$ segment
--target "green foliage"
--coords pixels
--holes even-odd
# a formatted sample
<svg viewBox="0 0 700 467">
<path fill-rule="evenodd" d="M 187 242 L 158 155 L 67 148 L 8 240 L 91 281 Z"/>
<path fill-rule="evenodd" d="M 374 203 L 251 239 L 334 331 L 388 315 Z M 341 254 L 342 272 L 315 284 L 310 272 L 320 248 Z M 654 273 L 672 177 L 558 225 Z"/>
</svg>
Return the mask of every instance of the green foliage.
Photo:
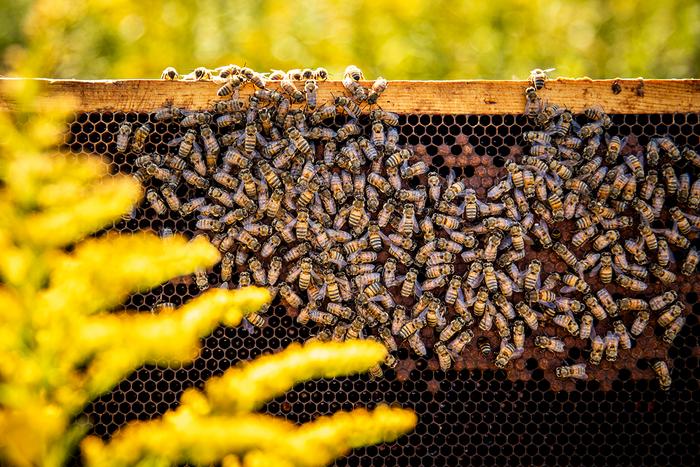
<svg viewBox="0 0 700 467">
<path fill-rule="evenodd" d="M 63 10 L 71 19 L 61 26 L 61 34 L 46 34 L 56 56 L 55 70 L 44 70 L 42 74 L 66 78 L 157 78 L 164 67 L 171 64 L 184 73 L 200 65 L 213 67 L 229 63 L 246 64 L 260 71 L 272 68 L 286 69 L 307 66 L 325 66 L 337 79 L 347 64 L 357 63 L 370 78 L 381 74 L 390 79 L 500 79 L 525 78 L 532 67 L 557 67 L 556 76 L 678 78 L 697 77 L 700 66 L 700 2 L 675 0 L 662 2 L 621 0 L 580 2 L 561 0 L 456 1 L 446 0 L 321 0 L 306 3 L 286 0 L 228 1 L 156 0 L 147 2 L 130 0 L 80 2 L 3 0 L 3 17 L 0 21 L 0 47 L 6 54 L 2 73 L 6 73 L 24 40 L 18 25 L 30 10 Z M 26 33 L 32 35 L 36 23 L 28 23 Z"/>
</svg>

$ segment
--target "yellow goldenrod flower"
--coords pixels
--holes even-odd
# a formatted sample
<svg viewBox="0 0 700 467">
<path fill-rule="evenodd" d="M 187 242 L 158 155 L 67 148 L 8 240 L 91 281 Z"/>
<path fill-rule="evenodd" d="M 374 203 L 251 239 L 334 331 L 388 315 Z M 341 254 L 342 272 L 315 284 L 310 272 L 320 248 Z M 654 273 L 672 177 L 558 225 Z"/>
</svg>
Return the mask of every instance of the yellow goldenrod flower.
<svg viewBox="0 0 700 467">
<path fill-rule="evenodd" d="M 250 411 L 259 408 L 267 401 L 285 392 L 299 382 L 316 378 L 327 378 L 364 372 L 384 359 L 386 355 L 386 348 L 380 343 L 364 340 L 351 340 L 344 343 L 329 343 L 311 342 L 304 345 L 292 344 L 282 353 L 261 357 L 254 361 L 229 370 L 222 376 L 209 381 L 205 389 L 212 406 L 212 410 L 229 413 Z"/>
<path fill-rule="evenodd" d="M 222 322 L 230 326 L 238 325 L 245 314 L 261 308 L 269 299 L 269 292 L 264 288 L 251 287 L 233 291 L 218 289 L 210 290 L 175 311 L 155 315 L 140 313 L 104 314 L 87 319 L 71 338 L 77 344 L 70 348 L 71 357 L 67 359 L 81 364 L 90 356 L 90 362 L 87 368 L 89 395 L 96 395 L 110 388 L 136 367 L 149 363 L 189 361 L 195 357 L 200 345 L 200 338 L 206 335 L 217 325 Z"/>
<path fill-rule="evenodd" d="M 308 423 L 301 426 L 294 435 L 290 443 L 294 451 L 289 452 L 289 457 L 298 456 L 296 460 L 299 464 L 318 465 L 325 465 L 338 457 L 347 453 L 350 449 L 393 440 L 413 429 L 417 421 L 415 414 L 409 410 L 390 408 L 384 405 L 380 405 L 373 411 L 368 411 L 364 409 L 358 409 L 348 412 L 340 412 Z"/>
<path fill-rule="evenodd" d="M 57 247 L 67 245 L 102 227 L 107 223 L 130 210 L 133 205 L 141 196 L 141 189 L 135 181 L 125 177 L 115 177 L 105 181 L 99 185 L 94 186 L 88 196 L 69 204 L 54 207 L 28 216 L 23 224 L 17 228 L 25 235 L 28 241 L 36 245 Z"/>
<path fill-rule="evenodd" d="M 87 314 L 118 305 L 132 291 L 149 289 L 172 277 L 192 272 L 195 268 L 209 267 L 219 260 L 219 251 L 203 238 L 197 238 L 189 242 L 179 235 L 161 239 L 151 234 L 109 235 L 81 243 L 72 255 L 67 255 L 57 262 L 51 272 L 49 288 L 42 294 L 42 302 L 48 315 L 60 310 L 71 309 L 82 314 Z"/>
</svg>

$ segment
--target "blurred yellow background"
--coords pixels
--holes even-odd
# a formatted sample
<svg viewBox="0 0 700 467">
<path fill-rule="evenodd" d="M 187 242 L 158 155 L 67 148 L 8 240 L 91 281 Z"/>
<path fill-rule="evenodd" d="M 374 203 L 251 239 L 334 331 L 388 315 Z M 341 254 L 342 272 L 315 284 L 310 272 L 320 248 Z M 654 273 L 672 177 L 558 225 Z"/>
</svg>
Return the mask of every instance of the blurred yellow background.
<svg viewBox="0 0 700 467">
<path fill-rule="evenodd" d="M 484 1 L 420 0 L 323 0 L 299 2 L 287 0 L 229 1 L 158 0 L 84 1 L 52 0 L 1 0 L 3 14 L 0 20 L 0 50 L 3 54 L 1 74 L 8 74 L 14 62 L 21 58 L 28 35 L 44 37 L 43 53 L 53 56 L 53 66 L 35 72 L 45 76 L 68 78 L 156 78 L 165 66 L 173 65 L 182 73 L 201 65 L 214 67 L 229 63 L 246 64 L 258 71 L 323 65 L 337 78 L 348 63 L 358 64 L 369 78 L 380 74 L 390 79 L 500 79 L 525 78 L 532 67 L 556 67 L 555 76 L 678 78 L 698 77 L 700 66 L 700 2 L 687 0 L 655 1 L 598 1 L 530 0 Z"/>
</svg>

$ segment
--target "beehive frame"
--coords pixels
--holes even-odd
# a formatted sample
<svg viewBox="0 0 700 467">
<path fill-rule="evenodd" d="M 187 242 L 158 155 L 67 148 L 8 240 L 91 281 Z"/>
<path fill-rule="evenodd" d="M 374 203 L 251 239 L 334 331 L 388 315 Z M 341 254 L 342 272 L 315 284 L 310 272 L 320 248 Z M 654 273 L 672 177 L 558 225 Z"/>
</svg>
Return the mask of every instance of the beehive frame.
<svg viewBox="0 0 700 467">
<path fill-rule="evenodd" d="M 377 382 L 359 377 L 305 383 L 267 405 L 266 411 L 303 422 L 334 410 L 386 401 L 414 408 L 421 419 L 417 431 L 393 444 L 359 450 L 338 463 L 351 465 L 412 463 L 425 465 L 494 464 L 517 461 L 527 464 L 600 463 L 691 464 L 697 422 L 698 324 L 697 286 L 683 281 L 678 288 L 692 308 L 687 325 L 670 350 L 675 386 L 670 394 L 658 392 L 645 359 L 662 355 L 667 349 L 655 348 L 595 372 L 596 381 L 562 383 L 554 380 L 546 357 L 527 354 L 507 371 L 495 370 L 471 351 L 456 369 L 441 373 L 433 359 L 416 359 L 403 354 L 399 367 Z M 401 114 L 401 134 L 419 155 L 444 172 L 457 168 L 482 195 L 500 173 L 503 159 L 518 154 L 518 137 L 527 123 L 522 118 L 524 81 L 475 81 L 471 82 L 392 82 L 381 102 L 382 109 Z M 140 368 L 110 394 L 97 400 L 88 410 L 98 434 L 108 436 L 129 419 L 154 417 L 175 406 L 182 390 L 226 369 L 232 363 L 282 348 L 291 341 L 309 338 L 309 329 L 298 327 L 285 308 L 276 306 L 264 331 L 251 336 L 245 330 L 220 328 L 207 338 L 201 357 L 192 365 L 178 369 Z M 541 95 L 546 100 L 565 105 L 575 112 L 595 103 L 602 105 L 622 131 L 646 137 L 666 132 L 696 148 L 700 143 L 700 80 L 550 80 Z M 46 81 L 45 96 L 67 94 L 76 97 L 77 113 L 65 142 L 67 149 L 110 155 L 108 137 L 118 114 L 139 121 L 167 102 L 188 109 L 208 108 L 215 99 L 216 84 L 201 82 L 164 82 L 157 80 L 100 81 Z M 195 286 L 175 280 L 151 292 L 130 297 L 129 307 L 148 309 L 160 293 L 185 299 L 197 293 Z M 319 101 L 342 93 L 340 82 L 327 82 L 320 85 Z M 156 228 L 158 222 L 144 219 L 114 226 L 121 230 Z M 129 162 L 118 157 L 110 159 L 121 171 Z M 11 109 L 13 103 L 4 99 L 0 106 Z"/>
</svg>

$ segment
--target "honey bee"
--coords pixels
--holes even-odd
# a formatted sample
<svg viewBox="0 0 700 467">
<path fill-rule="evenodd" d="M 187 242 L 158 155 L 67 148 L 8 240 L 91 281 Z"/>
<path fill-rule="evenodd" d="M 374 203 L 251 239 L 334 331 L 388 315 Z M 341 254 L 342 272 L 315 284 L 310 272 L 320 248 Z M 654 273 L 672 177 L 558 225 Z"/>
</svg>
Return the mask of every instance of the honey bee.
<svg viewBox="0 0 700 467">
<path fill-rule="evenodd" d="M 631 339 L 628 332 L 626 327 L 621 320 L 616 320 L 613 324 L 613 326 L 615 333 L 619 339 L 619 344 L 622 349 L 631 349 Z"/>
<path fill-rule="evenodd" d="M 376 103 L 383 92 L 387 89 L 388 85 L 388 81 L 382 77 L 378 77 L 374 82 L 368 94 L 367 99 L 368 104 L 376 104 Z M 393 126 L 398 125 L 398 119 L 395 124 L 389 124 Z"/>
<path fill-rule="evenodd" d="M 188 128 L 193 127 L 197 125 L 210 124 L 212 120 L 212 115 L 208 112 L 189 112 L 180 122 L 180 126 L 184 128 Z"/>
<path fill-rule="evenodd" d="M 173 211 L 177 211 L 180 209 L 181 205 L 180 201 L 176 193 L 176 186 L 170 183 L 166 183 L 161 186 L 161 193 L 165 201 L 169 208 Z"/>
<path fill-rule="evenodd" d="M 683 308 L 679 303 L 676 303 L 668 308 L 668 309 L 657 318 L 657 324 L 662 327 L 667 327 L 676 319 L 682 314 Z"/>
<path fill-rule="evenodd" d="M 178 73 L 176 69 L 173 67 L 169 66 L 164 69 L 161 75 L 161 79 L 164 80 L 177 80 L 181 79 L 181 77 Z"/>
<path fill-rule="evenodd" d="M 209 180 L 203 177 L 197 173 L 191 170 L 182 170 L 182 177 L 188 185 L 204 190 L 209 189 Z M 218 190 L 223 191 L 219 187 Z"/>
<path fill-rule="evenodd" d="M 471 330 L 467 329 L 459 333 L 456 338 L 449 343 L 447 347 L 453 355 L 459 355 L 466 346 L 473 340 L 474 334 Z"/>
<path fill-rule="evenodd" d="M 620 338 L 615 334 L 608 332 L 604 339 L 605 353 L 605 357 L 607 361 L 612 362 L 616 361 L 618 357 L 618 351 Z"/>
<path fill-rule="evenodd" d="M 598 233 L 598 229 L 596 225 L 592 225 L 588 227 L 577 232 L 572 238 L 572 245 L 578 249 L 591 239 Z"/>
<path fill-rule="evenodd" d="M 571 378 L 583 380 L 589 379 L 586 373 L 586 363 L 580 363 L 568 366 L 560 366 L 555 369 L 556 376 L 563 379 L 566 378 Z"/>
<path fill-rule="evenodd" d="M 676 282 L 676 278 L 677 278 L 676 274 L 664 268 L 657 264 L 651 264 L 649 267 L 649 271 L 658 279 L 664 284 L 668 286 Z"/>
<path fill-rule="evenodd" d="M 428 165 L 423 161 L 418 161 L 412 165 L 401 169 L 401 177 L 406 180 L 419 176 L 423 175 L 427 173 L 429 169 Z"/>
<path fill-rule="evenodd" d="M 503 237 L 500 233 L 496 232 L 488 237 L 483 253 L 483 260 L 491 262 L 495 261 L 498 253 L 498 249 L 502 241 Z"/>
<path fill-rule="evenodd" d="M 645 282 L 623 274 L 618 274 L 615 280 L 620 286 L 630 290 L 634 292 L 642 292 L 647 289 L 647 285 Z"/>
<path fill-rule="evenodd" d="M 686 319 L 685 317 L 678 317 L 667 327 L 664 333 L 663 337 L 663 341 L 668 344 L 671 345 L 682 328 L 685 325 Z"/>
<path fill-rule="evenodd" d="M 538 240 L 543 248 L 547 249 L 553 247 L 553 242 L 548 229 L 546 223 L 542 222 L 543 223 L 535 223 L 532 227 L 530 231 Z"/>
<path fill-rule="evenodd" d="M 535 259 L 531 261 L 528 265 L 523 278 L 523 291 L 528 292 L 535 290 L 539 290 L 540 284 L 541 262 Z"/>
<path fill-rule="evenodd" d="M 168 207 L 155 190 L 150 187 L 146 192 L 145 196 L 147 201 L 152 209 L 159 215 L 164 215 L 168 212 Z"/>
<path fill-rule="evenodd" d="M 423 341 L 418 333 L 415 333 L 408 337 L 407 341 L 409 345 L 416 355 L 420 357 L 423 357 L 427 355 L 427 350 Z"/>
<path fill-rule="evenodd" d="M 304 94 L 298 90 L 291 77 L 288 76 L 280 81 L 280 85 L 281 89 L 291 97 L 294 102 L 299 103 L 303 102 L 304 98 Z"/>
<path fill-rule="evenodd" d="M 579 334 L 579 338 L 583 339 L 587 339 L 590 337 L 593 327 L 593 316 L 588 313 L 584 313 L 581 318 L 581 321 Z"/>
<path fill-rule="evenodd" d="M 700 168 L 700 154 L 697 152 L 688 147 L 685 147 L 682 152 L 682 156 L 695 167 Z"/>
<path fill-rule="evenodd" d="M 526 98 L 525 115 L 531 120 L 535 120 L 536 116 L 541 112 L 543 104 L 541 98 L 538 97 L 536 91 L 538 90 L 533 86 L 527 86 L 525 93 Z"/>
<path fill-rule="evenodd" d="M 131 123 L 127 122 L 123 122 L 119 127 L 116 137 L 116 144 L 117 152 L 120 153 L 126 152 L 128 148 L 130 135 L 132 128 Z"/>
<path fill-rule="evenodd" d="M 282 298 L 287 304 L 293 308 L 300 309 L 303 305 L 303 301 L 292 289 L 286 282 L 281 283 L 279 288 L 279 292 Z"/>
<path fill-rule="evenodd" d="M 367 90 L 363 87 L 355 80 L 350 76 L 346 74 L 342 81 L 343 86 L 347 92 L 351 95 L 356 102 L 364 102 L 367 98 Z"/>
<path fill-rule="evenodd" d="M 238 92 L 240 87 L 245 81 L 244 77 L 237 75 L 232 75 L 227 77 L 223 85 L 220 86 L 217 91 L 217 96 L 222 97 L 231 96 L 237 101 Z"/>
<path fill-rule="evenodd" d="M 485 314 L 486 308 L 489 303 L 489 295 L 488 291 L 485 287 L 481 287 L 477 292 L 473 307 L 474 315 L 481 316 Z"/>
<path fill-rule="evenodd" d="M 207 169 L 210 173 L 214 171 L 220 151 L 219 144 L 211 128 L 207 125 L 202 125 L 200 130 L 205 149 Z"/>
<path fill-rule="evenodd" d="M 599 365 L 602 359 L 604 352 L 606 348 L 606 343 L 600 336 L 596 336 L 591 339 L 591 350 L 589 358 L 589 362 L 593 365 Z"/>
<path fill-rule="evenodd" d="M 545 85 L 545 83 L 548 78 L 548 74 L 555 70 L 554 68 L 544 69 L 535 68 L 531 71 L 529 77 L 529 82 L 531 86 L 535 88 L 536 91 L 542 89 Z"/>
<path fill-rule="evenodd" d="M 668 291 L 660 295 L 652 297 L 649 301 L 649 306 L 652 311 L 658 311 L 663 309 L 675 301 L 678 297 L 677 291 Z"/>
<path fill-rule="evenodd" d="M 196 269 L 193 275 L 196 286 L 201 291 L 207 290 L 209 287 L 208 275 L 204 269 Z"/>
<path fill-rule="evenodd" d="M 562 288 L 562 291 L 565 292 L 575 290 L 583 294 L 588 294 L 590 291 L 590 287 L 587 282 L 580 277 L 574 274 L 566 273 L 562 278 L 562 282 L 570 289 Z"/>
<path fill-rule="evenodd" d="M 553 245 L 553 249 L 556 254 L 571 268 L 575 270 L 577 269 L 578 260 L 574 254 L 563 244 L 558 242 Z"/>
<path fill-rule="evenodd" d="M 427 325 L 427 319 L 421 315 L 408 321 L 401 327 L 398 334 L 402 339 L 406 339 L 411 336 L 415 334 Z"/>
<path fill-rule="evenodd" d="M 495 359 L 494 364 L 497 368 L 505 368 L 510 361 L 517 356 L 515 347 L 510 343 L 506 341 L 502 341 L 502 344 L 500 350 Z"/>
<path fill-rule="evenodd" d="M 538 318 L 537 314 L 527 303 L 523 302 L 519 302 L 515 307 L 516 311 L 523 319 L 530 329 L 534 331 L 538 329 Z"/>
<path fill-rule="evenodd" d="M 578 324 L 574 318 L 569 314 L 559 314 L 553 317 L 553 322 L 559 326 L 567 330 L 571 335 L 575 336 L 579 334 L 580 328 Z"/>
<path fill-rule="evenodd" d="M 477 346 L 483 357 L 488 358 L 492 355 L 492 350 L 490 342 L 486 337 L 482 336 L 477 339 Z"/>
<path fill-rule="evenodd" d="M 237 236 L 237 240 L 246 246 L 250 250 L 255 252 L 259 251 L 261 246 L 258 240 L 248 232 L 245 230 L 240 230 Z"/>
<path fill-rule="evenodd" d="M 685 214 L 677 207 L 675 206 L 668 209 L 672 219 L 676 222 L 679 232 L 685 236 L 689 235 L 693 228 Z"/>
<path fill-rule="evenodd" d="M 672 381 L 668 367 L 666 363 L 662 360 L 659 360 L 652 364 L 652 368 L 657 377 L 659 381 L 659 385 L 662 390 L 667 391 L 671 388 Z"/>
<path fill-rule="evenodd" d="M 434 349 L 437 355 L 439 364 L 442 371 L 446 371 L 450 369 L 452 365 L 452 357 L 447 347 L 441 342 L 437 342 L 434 346 Z"/>
<path fill-rule="evenodd" d="M 178 172 L 180 172 L 187 167 L 187 161 L 181 158 L 177 155 L 167 154 L 161 161 L 168 167 Z M 157 158 L 152 155 L 148 154 L 147 155 L 141 156 L 136 160 L 135 164 L 140 167 L 147 167 L 151 164 L 160 165 L 159 156 Z M 191 158 L 191 162 L 195 165 L 195 169 L 198 173 L 206 175 L 206 165 L 205 167 L 202 159 L 198 160 L 194 160 Z M 198 163 L 200 160 L 203 164 L 199 165 Z"/>
<path fill-rule="evenodd" d="M 602 283 L 607 284 L 611 282 L 613 277 L 613 264 L 612 257 L 610 253 L 605 252 L 601 254 L 600 259 L 600 263 L 593 269 L 592 274 L 595 274 L 597 269 L 599 278 Z"/>
<path fill-rule="evenodd" d="M 317 83 L 315 79 L 307 79 L 304 86 L 306 97 L 307 107 L 312 110 L 316 109 L 317 103 L 317 94 L 318 88 Z"/>
<path fill-rule="evenodd" d="M 600 321 L 604 320 L 608 315 L 606 310 L 607 309 L 603 307 L 595 296 L 590 294 L 586 294 L 583 298 L 584 302 L 593 316 Z"/>
<path fill-rule="evenodd" d="M 276 256 L 270 260 L 269 267 L 267 271 L 267 281 L 269 285 L 274 286 L 279 278 L 281 273 L 282 267 L 282 259 Z"/>
<path fill-rule="evenodd" d="M 636 337 L 643 333 L 649 323 L 649 319 L 650 315 L 648 310 L 640 310 L 637 314 L 636 318 L 634 320 L 630 329 L 630 334 Z"/>
<path fill-rule="evenodd" d="M 690 189 L 690 192 L 687 203 L 689 208 L 693 209 L 697 209 L 700 204 L 700 178 L 694 182 Z"/>
<path fill-rule="evenodd" d="M 196 211 L 203 207 L 206 203 L 206 199 L 203 197 L 199 197 L 197 198 L 193 198 L 189 201 L 181 204 L 180 209 L 180 214 L 184 216 L 191 214 Z"/>
<path fill-rule="evenodd" d="M 469 271 L 464 279 L 464 283 L 468 285 L 470 288 L 475 289 L 479 286 L 483 278 L 482 269 L 483 271 L 483 263 L 477 259 L 476 261 L 472 262 L 470 266 Z"/>
<path fill-rule="evenodd" d="M 625 140 L 618 136 L 614 136 L 610 138 L 609 137 L 607 142 L 608 144 L 605 161 L 610 164 L 614 163 L 617 159 L 620 153 L 621 148 L 625 145 Z"/>
<path fill-rule="evenodd" d="M 697 266 L 700 261 L 700 255 L 697 249 L 694 247 L 689 250 L 685 259 L 681 267 L 681 273 L 688 276 L 692 275 L 697 270 Z"/>
<path fill-rule="evenodd" d="M 640 187 L 639 192 L 639 197 L 648 202 L 652 197 L 653 191 L 656 186 L 658 182 L 658 174 L 656 170 L 649 170 L 646 175 Z"/>
<path fill-rule="evenodd" d="M 145 123 L 135 130 L 131 145 L 131 149 L 133 153 L 138 154 L 142 154 L 147 139 L 152 130 L 151 124 Z M 119 145 L 119 136 L 122 136 L 122 130 L 123 124 L 120 128 L 120 132 L 118 136 L 118 147 Z"/>
</svg>

